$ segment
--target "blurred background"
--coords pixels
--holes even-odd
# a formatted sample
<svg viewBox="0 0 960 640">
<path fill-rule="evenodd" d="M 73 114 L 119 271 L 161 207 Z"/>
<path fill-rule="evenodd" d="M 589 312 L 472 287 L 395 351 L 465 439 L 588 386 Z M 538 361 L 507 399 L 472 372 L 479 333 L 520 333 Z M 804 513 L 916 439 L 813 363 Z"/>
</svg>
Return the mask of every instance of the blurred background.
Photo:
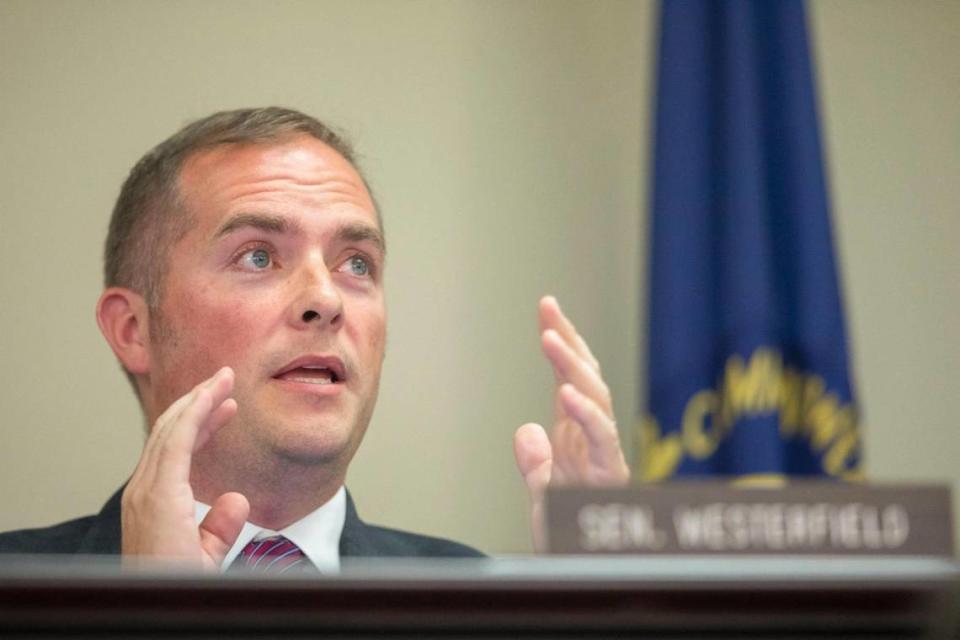
<svg viewBox="0 0 960 640">
<path fill-rule="evenodd" d="M 389 345 L 378 410 L 347 482 L 366 520 L 453 538 L 497 554 L 529 551 L 526 495 L 514 468 L 511 434 L 522 422 L 551 420 L 553 379 L 539 351 L 535 309 L 540 294 L 556 294 L 595 350 L 615 397 L 617 414 L 628 452 L 642 395 L 650 146 L 656 5 L 651 2 L 583 1 L 181 2 L 0 0 L 0 254 L 7 261 L 0 277 L 0 487 L 0 530 L 43 525 L 95 511 L 134 469 L 145 430 L 135 399 L 95 324 L 93 308 L 101 287 L 101 252 L 110 212 L 125 174 L 143 153 L 188 121 L 221 109 L 275 104 L 299 109 L 339 126 L 353 138 L 381 205 L 390 246 L 387 274 Z M 864 418 L 865 469 L 868 479 L 956 481 L 960 476 L 956 407 L 960 394 L 960 251 L 960 2 L 819 0 L 808 4 L 837 251 L 851 347 L 852 376 Z"/>
</svg>

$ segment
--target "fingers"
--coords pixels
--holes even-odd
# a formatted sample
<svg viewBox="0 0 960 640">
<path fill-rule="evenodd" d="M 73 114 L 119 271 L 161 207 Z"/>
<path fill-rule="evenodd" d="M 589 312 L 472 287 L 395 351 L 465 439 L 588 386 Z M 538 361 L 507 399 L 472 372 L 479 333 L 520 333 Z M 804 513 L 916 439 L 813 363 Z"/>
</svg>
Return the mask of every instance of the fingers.
<svg viewBox="0 0 960 640">
<path fill-rule="evenodd" d="M 552 459 L 552 448 L 550 440 L 542 426 L 534 423 L 529 423 L 520 427 L 516 432 L 514 438 L 514 451 L 517 465 L 527 487 L 531 505 L 531 530 L 534 548 L 538 553 L 546 550 L 546 532 L 544 518 L 544 496 L 546 488 L 550 484 L 553 466 Z"/>
<path fill-rule="evenodd" d="M 577 389 L 600 405 L 608 415 L 612 415 L 612 403 L 609 389 L 601 377 L 598 369 L 582 357 L 553 329 L 549 329 L 543 333 L 541 341 L 544 353 L 552 365 L 558 383 L 568 383 L 574 385 Z"/>
<path fill-rule="evenodd" d="M 598 372 L 600 371 L 600 364 L 589 348 L 588 344 L 576 330 L 573 324 L 565 315 L 560 308 L 558 301 L 552 296 L 545 296 L 540 300 L 539 309 L 540 329 L 542 334 L 551 329 L 557 332 L 563 341 L 593 368 Z"/>
<path fill-rule="evenodd" d="M 232 370 L 225 367 L 209 378 L 199 383 L 189 392 L 180 397 L 167 408 L 156 421 L 151 430 L 141 458 L 141 463 L 152 461 L 159 446 L 166 441 L 172 426 L 177 424 L 184 410 L 192 403 L 197 401 L 201 391 L 214 385 L 225 377 L 231 378 L 229 383 L 232 388 Z"/>
<path fill-rule="evenodd" d="M 219 506 L 212 510 L 199 530 L 194 519 L 194 496 L 189 482 L 192 454 L 236 414 L 237 404 L 230 396 L 234 383 L 234 375 L 231 369 L 223 368 L 170 405 L 154 424 L 137 467 L 124 492 L 121 503 L 122 552 L 125 556 L 174 558 L 210 569 L 215 569 L 208 547 L 215 553 L 224 553 L 223 544 L 236 538 L 249 510 L 247 500 L 238 494 L 229 494 L 218 499 Z"/>
<path fill-rule="evenodd" d="M 517 429 L 514 438 L 514 451 L 518 469 L 532 495 L 545 489 L 550 480 L 550 475 L 552 459 L 552 447 L 549 439 L 543 427 L 534 423 L 528 423 Z"/>
<path fill-rule="evenodd" d="M 201 449 L 212 436 L 236 414 L 238 406 L 234 399 L 228 398 L 221 403 L 219 407 L 215 408 L 201 426 L 193 447 L 193 453 Z"/>
<path fill-rule="evenodd" d="M 564 384 L 558 391 L 559 400 L 563 405 L 566 412 L 580 427 L 584 452 L 566 451 L 557 453 L 558 458 L 562 454 L 583 458 L 581 466 L 580 480 L 590 484 L 611 485 L 623 484 L 629 480 L 629 470 L 624 458 L 615 421 L 591 399 L 569 384 Z"/>
<path fill-rule="evenodd" d="M 541 299 L 539 308 L 542 348 L 553 368 L 558 385 L 556 396 L 556 423 L 551 433 L 552 453 L 552 484 L 620 484 L 629 480 L 629 468 L 625 462 L 614 418 L 610 389 L 601 376 L 599 363 L 572 323 L 562 312 L 555 298 L 548 296 Z"/>
<path fill-rule="evenodd" d="M 546 550 L 546 530 L 544 524 L 544 494 L 548 486 L 575 484 L 617 486 L 629 481 L 630 473 L 625 461 L 614 420 L 610 390 L 601 376 L 599 363 L 573 325 L 562 312 L 556 300 L 548 296 L 540 300 L 539 311 L 542 350 L 552 365 L 557 383 L 555 408 L 556 421 L 549 437 L 540 425 L 524 424 L 515 434 L 514 447 L 517 463 L 531 497 L 532 527 L 535 550 Z"/>
<path fill-rule="evenodd" d="M 158 458 L 158 479 L 167 479 L 171 481 L 188 481 L 193 453 L 208 440 L 215 430 L 224 424 L 236 413 L 236 401 L 227 398 L 233 387 L 234 376 L 232 370 L 225 367 L 191 392 L 192 399 L 183 406 L 178 416 L 167 423 L 159 443 Z"/>
<path fill-rule="evenodd" d="M 238 537 L 249 514 L 250 506 L 246 497 L 236 492 L 230 492 L 222 495 L 214 502 L 210 510 L 199 525 L 200 545 L 218 568 L 223 559 Z"/>
<path fill-rule="evenodd" d="M 151 438 L 153 446 L 145 455 L 154 466 L 154 480 L 187 482 L 193 453 L 209 439 L 213 432 L 227 422 L 236 413 L 236 403 L 228 397 L 233 388 L 234 376 L 232 370 L 225 367 L 173 404 L 158 420 Z"/>
<path fill-rule="evenodd" d="M 613 412 L 609 389 L 601 377 L 599 362 L 591 352 L 586 342 L 579 334 L 570 320 L 563 314 L 556 299 L 551 296 L 545 296 L 540 300 L 539 311 L 542 349 L 552 365 L 558 384 L 571 383 L 601 406 L 611 417 Z"/>
</svg>

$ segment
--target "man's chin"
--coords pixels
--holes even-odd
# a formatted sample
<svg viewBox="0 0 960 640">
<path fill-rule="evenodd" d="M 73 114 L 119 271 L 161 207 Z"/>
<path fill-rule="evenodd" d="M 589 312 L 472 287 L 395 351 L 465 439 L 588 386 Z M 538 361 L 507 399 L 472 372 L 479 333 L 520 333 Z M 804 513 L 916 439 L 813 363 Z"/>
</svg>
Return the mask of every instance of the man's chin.
<svg viewBox="0 0 960 640">
<path fill-rule="evenodd" d="M 266 451 L 270 451 L 275 459 L 292 464 L 315 466 L 348 462 L 360 442 L 353 442 L 351 430 L 339 424 L 326 424 L 322 421 L 288 422 L 282 425 L 275 424 L 260 434 L 260 439 Z"/>
<path fill-rule="evenodd" d="M 369 417 L 363 419 L 366 412 L 360 411 L 350 393 L 333 400 L 329 399 L 318 404 L 283 401 L 272 395 L 256 399 L 247 405 L 248 411 L 238 416 L 239 422 L 260 451 L 280 462 L 302 465 L 344 464 L 344 469 L 361 442 Z"/>
<path fill-rule="evenodd" d="M 273 449 L 274 457 L 278 460 L 288 464 L 308 467 L 345 465 L 349 460 L 349 446 L 345 443 L 318 443 L 312 442 L 296 443 L 284 442 L 277 443 Z"/>
</svg>

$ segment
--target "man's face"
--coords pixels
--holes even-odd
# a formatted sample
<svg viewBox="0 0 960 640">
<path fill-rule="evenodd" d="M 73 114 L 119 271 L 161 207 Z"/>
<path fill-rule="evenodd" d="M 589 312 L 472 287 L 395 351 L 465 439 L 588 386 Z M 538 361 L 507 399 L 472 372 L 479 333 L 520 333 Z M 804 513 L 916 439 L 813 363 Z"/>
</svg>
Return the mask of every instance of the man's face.
<svg viewBox="0 0 960 640">
<path fill-rule="evenodd" d="M 283 460 L 307 464 L 332 462 L 346 465 L 360 443 L 376 402 L 385 342 L 385 309 L 383 293 L 384 245 L 374 205 L 359 175 L 341 155 L 310 136 L 300 136 L 272 145 L 228 145 L 199 153 L 187 159 L 180 175 L 180 195 L 195 224 L 170 251 L 158 316 L 153 319 L 149 381 L 151 423 L 176 399 L 226 364 L 235 370 L 238 413 L 202 451 L 208 461 L 231 459 L 250 468 Z"/>
</svg>

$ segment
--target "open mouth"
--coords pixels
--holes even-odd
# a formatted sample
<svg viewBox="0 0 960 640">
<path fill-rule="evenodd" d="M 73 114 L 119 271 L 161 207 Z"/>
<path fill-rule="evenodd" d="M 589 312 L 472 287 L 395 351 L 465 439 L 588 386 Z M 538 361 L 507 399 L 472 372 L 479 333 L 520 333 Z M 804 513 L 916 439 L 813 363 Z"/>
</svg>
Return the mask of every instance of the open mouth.
<svg viewBox="0 0 960 640">
<path fill-rule="evenodd" d="M 285 372 L 275 377 L 284 380 L 311 384 L 324 385 L 338 383 L 340 379 L 335 372 L 328 368 L 322 367 L 300 367 Z"/>
<path fill-rule="evenodd" d="M 343 364 L 338 358 L 332 357 L 302 357 L 289 364 L 273 378 L 293 382 L 317 385 L 327 385 L 336 384 L 344 381 L 345 377 Z"/>
</svg>

